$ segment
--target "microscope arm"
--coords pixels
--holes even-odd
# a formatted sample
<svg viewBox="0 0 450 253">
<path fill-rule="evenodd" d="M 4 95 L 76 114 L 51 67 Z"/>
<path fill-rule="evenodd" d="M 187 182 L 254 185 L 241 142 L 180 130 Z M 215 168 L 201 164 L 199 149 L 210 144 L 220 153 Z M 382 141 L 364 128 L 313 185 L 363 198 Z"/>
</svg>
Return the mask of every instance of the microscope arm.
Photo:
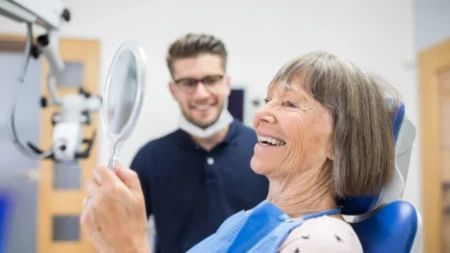
<svg viewBox="0 0 450 253">
<path fill-rule="evenodd" d="M 27 44 L 25 50 L 25 58 L 18 81 L 13 90 L 12 101 L 8 117 L 8 127 L 10 139 L 23 154 L 29 157 L 37 159 L 52 159 L 56 161 L 75 161 L 79 159 L 88 157 L 94 141 L 95 131 L 92 139 L 83 139 L 83 126 L 90 123 L 90 113 L 99 111 L 101 104 L 101 98 L 93 96 L 88 96 L 86 92 L 61 97 L 57 92 L 56 84 L 58 78 L 64 70 L 64 63 L 59 53 L 59 34 L 62 23 L 70 21 L 70 11 L 62 5 L 62 0 L 0 0 L 0 14 L 20 23 L 27 24 Z M 49 72 L 47 76 L 47 85 L 50 96 L 50 100 L 42 99 L 41 106 L 55 105 L 62 109 L 52 118 L 53 128 L 52 145 L 47 151 L 43 151 L 34 144 L 29 142 L 25 146 L 20 142 L 17 134 L 14 119 L 16 103 L 24 84 L 24 78 L 29 61 L 31 57 L 37 58 L 42 54 L 49 64 Z M 45 29 L 45 34 L 38 36 L 34 41 L 33 30 L 33 24 Z M 85 150 L 80 150 L 83 143 L 88 145 Z"/>
</svg>

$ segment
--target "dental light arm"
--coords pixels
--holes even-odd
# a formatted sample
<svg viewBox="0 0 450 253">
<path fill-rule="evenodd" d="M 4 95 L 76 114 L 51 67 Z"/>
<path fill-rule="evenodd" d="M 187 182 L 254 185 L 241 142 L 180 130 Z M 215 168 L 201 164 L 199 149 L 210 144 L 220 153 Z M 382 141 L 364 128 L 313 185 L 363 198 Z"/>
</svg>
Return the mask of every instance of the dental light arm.
<svg viewBox="0 0 450 253">
<path fill-rule="evenodd" d="M 64 8 L 61 0 L 38 0 L 40 1 L 32 0 L 0 0 L 0 14 L 5 16 L 18 22 L 25 23 L 35 24 L 40 26 L 47 30 L 58 30 L 60 26 L 60 18 L 64 11 Z"/>
<path fill-rule="evenodd" d="M 25 51 L 25 57 L 18 81 L 14 87 L 11 106 L 8 115 L 8 127 L 10 139 L 23 154 L 34 159 L 52 159 L 58 162 L 71 162 L 88 157 L 95 138 L 95 130 L 91 139 L 83 139 L 83 125 L 89 125 L 91 121 L 91 113 L 99 110 L 102 104 L 101 97 L 93 96 L 81 88 L 79 94 L 72 94 L 61 97 L 57 94 L 56 82 L 64 70 L 64 64 L 59 54 L 59 49 L 58 45 L 60 28 L 63 23 L 70 21 L 70 11 L 63 7 L 61 0 L 0 0 L 0 14 L 18 22 L 27 24 L 27 41 Z M 52 145 L 48 150 L 43 151 L 29 141 L 26 146 L 21 143 L 17 135 L 14 120 L 16 103 L 19 96 L 28 64 L 31 57 L 37 59 L 42 54 L 49 64 L 49 72 L 47 76 L 47 85 L 51 99 L 42 98 L 41 103 L 42 107 L 54 105 L 62 109 L 53 115 L 52 119 L 53 127 Z M 37 37 L 33 44 L 33 25 L 37 25 L 45 29 L 46 33 Z M 87 148 L 82 150 L 83 144 L 87 144 Z"/>
</svg>

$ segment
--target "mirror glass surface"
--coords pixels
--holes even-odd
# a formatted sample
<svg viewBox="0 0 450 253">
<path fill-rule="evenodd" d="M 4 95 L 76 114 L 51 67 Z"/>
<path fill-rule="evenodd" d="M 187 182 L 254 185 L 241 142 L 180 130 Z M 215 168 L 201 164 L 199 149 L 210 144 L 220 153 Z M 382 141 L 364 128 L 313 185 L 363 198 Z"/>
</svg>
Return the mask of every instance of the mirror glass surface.
<svg viewBox="0 0 450 253">
<path fill-rule="evenodd" d="M 132 115 L 133 107 L 136 106 L 137 86 L 137 63 L 132 51 L 126 50 L 119 53 L 117 60 L 111 68 L 109 88 L 107 92 L 108 97 L 106 106 L 107 108 L 106 118 L 108 125 L 109 131 L 115 135 L 119 134 L 122 131 Z"/>
</svg>

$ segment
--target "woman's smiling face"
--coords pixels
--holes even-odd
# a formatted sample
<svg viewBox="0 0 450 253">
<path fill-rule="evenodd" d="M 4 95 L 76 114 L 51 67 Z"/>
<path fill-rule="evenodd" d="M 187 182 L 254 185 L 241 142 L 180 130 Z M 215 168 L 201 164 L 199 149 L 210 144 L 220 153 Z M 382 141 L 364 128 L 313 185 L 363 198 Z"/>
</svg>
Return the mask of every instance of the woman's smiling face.
<svg viewBox="0 0 450 253">
<path fill-rule="evenodd" d="M 331 144 L 333 129 L 331 112 L 316 100 L 303 88 L 305 84 L 301 83 L 302 78 L 294 78 L 290 89 L 288 89 L 276 84 L 269 86 L 265 103 L 256 114 L 254 120 L 254 127 L 258 136 L 258 142 L 255 146 L 254 155 L 251 161 L 251 167 L 257 173 L 276 178 L 286 177 L 292 174 L 299 173 L 307 169 L 321 167 L 327 160 L 331 152 Z"/>
</svg>

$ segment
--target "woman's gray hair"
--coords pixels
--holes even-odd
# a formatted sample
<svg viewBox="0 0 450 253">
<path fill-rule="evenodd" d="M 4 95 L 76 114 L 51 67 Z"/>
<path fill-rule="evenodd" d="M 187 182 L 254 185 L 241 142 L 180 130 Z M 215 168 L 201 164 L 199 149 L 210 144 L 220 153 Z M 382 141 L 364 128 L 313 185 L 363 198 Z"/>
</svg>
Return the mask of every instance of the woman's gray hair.
<svg viewBox="0 0 450 253">
<path fill-rule="evenodd" d="M 333 119 L 333 158 L 331 172 L 326 174 L 331 177 L 331 184 L 337 197 L 367 195 L 373 195 L 379 193 L 382 187 L 390 181 L 393 175 L 395 166 L 394 139 L 392 128 L 392 122 L 400 101 L 400 97 L 396 91 L 381 79 L 360 69 L 353 64 L 335 55 L 324 52 L 314 52 L 294 59 L 281 68 L 272 81 L 271 85 L 279 85 L 291 91 L 295 87 L 302 87 L 314 98 L 331 111 Z M 393 92 L 390 98 L 387 91 Z"/>
</svg>

